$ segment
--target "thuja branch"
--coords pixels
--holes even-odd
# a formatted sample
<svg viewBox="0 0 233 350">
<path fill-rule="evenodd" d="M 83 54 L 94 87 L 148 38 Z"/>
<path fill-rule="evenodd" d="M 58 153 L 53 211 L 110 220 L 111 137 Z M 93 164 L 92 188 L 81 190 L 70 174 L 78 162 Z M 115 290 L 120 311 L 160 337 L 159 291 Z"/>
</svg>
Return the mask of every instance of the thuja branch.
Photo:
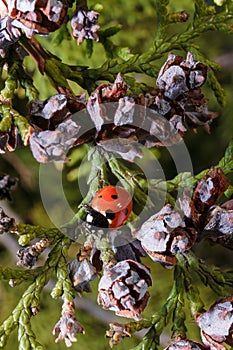
<svg viewBox="0 0 233 350">
<path fill-rule="evenodd" d="M 188 253 L 184 255 L 186 260 L 188 264 L 187 267 L 192 275 L 196 273 L 197 274 L 198 274 L 200 278 L 205 285 L 210 287 L 218 296 L 225 296 L 228 283 L 225 279 L 225 275 L 221 269 L 213 265 L 209 265 L 205 262 L 197 258 L 193 253 L 189 252 Z"/>
<path fill-rule="evenodd" d="M 164 193 L 168 194 L 183 188 L 187 188 L 192 189 L 197 183 L 199 181 L 207 174 L 210 169 L 209 168 L 200 172 L 199 174 L 193 175 L 189 172 L 180 173 L 174 178 L 172 180 L 164 181 L 160 179 L 149 179 L 148 182 L 149 187 L 154 191 L 157 191 L 159 196 L 159 193 Z M 220 161 L 216 164 L 215 168 L 221 168 L 221 169 L 225 175 L 232 173 L 233 169 L 233 141 L 231 141 L 226 149 L 225 154 Z M 140 183 L 141 181 L 143 186 L 146 180 L 140 179 Z M 174 198 L 170 198 L 169 203 Z"/>
<path fill-rule="evenodd" d="M 154 42 L 156 47 L 158 47 L 162 42 L 166 33 L 167 25 L 168 24 L 167 21 L 168 14 L 167 7 L 169 3 L 169 1 L 168 0 L 165 0 L 161 1 L 155 1 L 155 5 L 157 17 L 157 28 Z"/>
<path fill-rule="evenodd" d="M 8 281 L 11 280 L 10 283 L 13 287 L 14 286 L 24 281 L 28 281 L 32 280 L 39 275 L 44 271 L 43 267 L 39 267 L 32 270 L 28 270 L 17 268 L 19 269 L 13 268 L 0 266 L 0 280 L 4 280 Z"/>
<path fill-rule="evenodd" d="M 185 325 L 185 319 L 186 319 L 184 307 L 184 294 L 185 290 L 184 285 L 184 277 L 182 271 L 182 269 L 179 264 L 175 266 L 174 276 L 174 280 L 176 284 L 176 305 L 173 312 L 173 324 L 172 329 L 173 333 L 173 337 L 180 337 L 185 338 L 187 329 Z"/>
<path fill-rule="evenodd" d="M 40 294 L 44 286 L 48 282 L 55 264 L 51 264 L 51 252 L 49 257 L 46 264 L 45 264 L 48 269 L 44 271 L 44 274 L 40 275 L 36 279 L 26 290 L 22 296 L 18 304 L 6 321 L 4 321 L 0 328 L 1 343 L 2 348 L 5 345 L 11 332 L 19 325 L 19 340 L 22 349 L 24 345 L 26 350 L 28 348 L 31 341 L 31 335 L 34 339 L 34 335 L 30 328 L 30 318 L 32 314 L 32 307 L 38 307 L 39 302 Z M 54 260 L 54 257 L 57 246 L 52 250 L 53 258 Z M 58 263 L 55 260 L 54 263 Z M 25 335 L 23 336 L 24 331 Z"/>
<path fill-rule="evenodd" d="M 44 287 L 47 283 L 53 273 L 55 267 L 58 263 L 60 259 L 61 255 L 61 243 L 59 240 L 51 251 L 45 264 L 43 267 L 43 273 L 41 273 L 27 289 L 22 296 L 18 304 L 6 321 L 1 325 L 0 330 L 0 346 L 4 347 L 6 343 L 11 332 L 19 325 L 19 333 L 18 337 L 19 341 L 19 349 L 27 349 L 31 347 L 35 343 L 43 349 L 42 345 L 37 342 L 34 334 L 31 328 L 30 323 L 30 319 L 32 315 L 37 313 L 38 311 L 40 299 L 40 295 Z"/>
<path fill-rule="evenodd" d="M 74 298 L 74 297 L 72 289 L 72 285 L 71 281 L 69 277 L 69 273 L 67 265 L 67 260 L 68 250 L 71 244 L 71 240 L 69 238 L 65 237 L 62 240 L 62 247 L 59 260 L 57 264 L 56 269 L 57 282 L 51 293 L 52 298 L 57 298 L 61 296 L 67 301 L 71 303 Z"/>
<path fill-rule="evenodd" d="M 122 186 L 132 192 L 134 196 L 135 204 L 142 208 L 143 204 L 147 202 L 149 208 L 152 210 L 153 206 L 153 203 L 149 197 L 147 196 L 145 188 L 141 187 L 139 180 L 145 175 L 137 170 L 129 170 L 127 166 L 123 162 L 119 161 L 114 157 L 110 156 L 108 152 L 106 152 L 99 147 L 94 147 L 89 149 L 88 155 L 88 159 L 92 159 L 92 165 L 89 177 L 87 181 L 89 185 L 88 192 L 85 197 L 80 204 L 78 212 L 75 215 L 72 220 L 63 227 L 71 227 L 77 223 L 84 219 L 85 213 L 85 205 L 88 204 L 89 205 L 94 195 L 102 186 L 107 185 L 111 183 L 111 181 L 115 181 L 114 178 L 118 180 Z M 77 226 L 77 235 L 84 232 L 81 224 Z M 137 219 L 137 215 L 133 212 L 130 217 L 132 221 Z M 78 230 L 80 233 L 78 234 Z"/>
<path fill-rule="evenodd" d="M 161 4 L 157 3 L 157 7 L 158 15 L 163 14 L 159 17 L 158 30 L 156 36 L 155 49 L 151 49 L 143 54 L 130 54 L 130 58 L 125 60 L 117 58 L 106 61 L 102 66 L 97 69 L 79 66 L 74 66 L 68 65 L 62 62 L 56 57 L 43 48 L 35 38 L 28 40 L 22 36 L 20 42 L 33 58 L 35 59 L 42 74 L 46 73 L 55 87 L 61 92 L 61 88 L 66 88 L 71 91 L 71 89 L 68 83 L 68 79 L 74 81 L 89 92 L 93 90 L 95 86 L 95 81 L 103 79 L 105 80 L 114 81 L 116 75 L 119 71 L 123 74 L 135 72 L 136 73 L 143 73 L 155 77 L 159 69 L 155 66 L 153 62 L 160 58 L 166 53 L 176 49 L 188 50 L 196 37 L 209 30 L 232 32 L 232 27 L 225 22 L 231 20 L 233 16 L 231 12 L 215 14 L 210 11 L 206 11 L 202 14 L 201 21 L 198 21 L 198 25 L 189 25 L 186 31 L 180 34 L 175 34 L 165 39 L 166 20 L 168 21 L 166 9 L 167 2 L 166 1 Z M 164 40 L 161 42 L 161 37 Z"/>
<path fill-rule="evenodd" d="M 33 38 L 29 40 L 23 36 L 20 38 L 20 43 L 36 62 L 41 74 L 46 74 L 49 78 L 51 82 L 57 89 L 59 91 L 62 89 L 66 88 L 70 91 L 72 91 L 64 75 L 65 71 L 65 65 L 61 65 L 60 59 L 53 55 L 47 50 L 44 49 L 37 39 Z"/>
<path fill-rule="evenodd" d="M 52 241 L 56 241 L 62 238 L 63 234 L 59 229 L 55 228 L 47 228 L 40 226 L 26 224 L 22 223 L 18 223 L 17 226 L 16 230 L 19 237 L 18 241 L 20 245 L 24 246 L 28 244 L 32 239 L 37 238 L 44 238 L 44 237 L 48 238 Z"/>
<path fill-rule="evenodd" d="M 109 156 L 109 154 L 106 154 L 109 166 L 112 172 L 125 188 L 129 190 L 133 190 L 134 192 L 134 196 L 135 200 L 140 206 L 147 201 L 148 206 L 153 206 L 153 204 L 150 198 L 148 198 L 146 193 L 144 189 L 140 186 L 140 181 L 139 183 L 138 178 L 143 177 L 144 173 L 138 173 L 137 171 L 129 170 L 127 166 L 126 166 L 120 161 L 114 157 L 113 156 Z"/>
<path fill-rule="evenodd" d="M 103 185 L 110 184 L 107 172 L 107 166 L 106 164 L 107 160 L 104 156 L 104 152 L 102 152 L 100 148 L 96 147 L 90 147 L 88 151 L 87 159 L 92 161 L 91 164 L 92 164 L 89 176 L 87 180 L 87 184 L 89 185 L 88 192 L 79 205 L 79 208 L 77 212 L 74 216 L 71 221 L 64 225 L 62 229 L 66 230 L 67 229 L 74 230 L 76 238 L 86 232 L 82 225 L 82 220 L 84 220 L 86 212 L 84 206 L 90 203 L 94 195 L 101 187 Z"/>
<path fill-rule="evenodd" d="M 157 349 L 157 345 L 159 345 L 159 338 L 162 332 L 172 317 L 173 322 L 172 332 L 174 336 L 185 336 L 186 332 L 186 328 L 184 323 L 185 319 L 184 307 L 183 292 L 184 294 L 183 276 L 182 269 L 177 265 L 174 270 L 174 281 L 172 289 L 168 296 L 166 301 L 159 312 L 155 313 L 152 317 L 151 321 L 152 325 L 149 331 L 144 337 L 142 341 L 137 347 L 131 350 L 148 349 Z M 140 328 L 145 324 L 140 322 Z"/>
<path fill-rule="evenodd" d="M 1 96 L 6 99 L 8 99 L 8 103 L 11 104 L 11 99 L 15 96 L 15 91 L 19 84 L 24 88 L 26 96 L 30 102 L 31 101 L 37 99 L 38 99 L 39 93 L 33 84 L 33 80 L 26 72 L 24 67 L 22 67 L 22 63 L 23 59 L 17 54 L 16 50 L 11 49 L 7 56 L 8 76 L 5 82 L 5 87 L 1 91 Z"/>
<path fill-rule="evenodd" d="M 193 282 L 193 277 L 190 271 L 188 270 L 186 262 L 183 255 L 178 254 L 177 257 L 178 261 L 183 273 L 185 291 L 190 304 L 190 308 L 191 312 L 194 317 L 198 314 L 202 312 L 204 309 L 204 302 L 202 301 L 198 287 Z"/>
</svg>

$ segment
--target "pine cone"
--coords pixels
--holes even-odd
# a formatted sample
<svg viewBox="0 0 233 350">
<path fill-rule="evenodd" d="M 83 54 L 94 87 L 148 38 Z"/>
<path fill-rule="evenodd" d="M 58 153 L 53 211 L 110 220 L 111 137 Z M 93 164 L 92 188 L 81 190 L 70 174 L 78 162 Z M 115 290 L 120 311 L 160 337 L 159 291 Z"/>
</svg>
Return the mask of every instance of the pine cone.
<svg viewBox="0 0 233 350">
<path fill-rule="evenodd" d="M 125 260 L 117 263 L 116 265 L 105 271 L 99 283 L 98 303 L 102 304 L 103 308 L 115 311 L 116 315 L 132 318 L 139 320 L 142 318 L 141 313 L 145 308 L 149 298 L 149 294 L 147 291 L 148 286 L 152 286 L 152 279 L 148 268 L 141 264 L 132 260 Z"/>
</svg>

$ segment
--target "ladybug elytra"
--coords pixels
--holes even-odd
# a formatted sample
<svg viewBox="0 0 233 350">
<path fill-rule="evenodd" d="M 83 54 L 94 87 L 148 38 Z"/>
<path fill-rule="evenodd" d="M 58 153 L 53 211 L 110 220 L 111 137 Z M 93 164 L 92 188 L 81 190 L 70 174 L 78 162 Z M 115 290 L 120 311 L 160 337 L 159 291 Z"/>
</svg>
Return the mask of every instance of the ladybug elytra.
<svg viewBox="0 0 233 350">
<path fill-rule="evenodd" d="M 92 200 L 91 206 L 87 212 L 87 216 L 86 221 L 97 227 L 103 227 L 116 228 L 122 226 L 128 218 L 132 210 L 132 198 L 128 191 L 121 187 L 107 186 L 99 190 L 96 194 Z"/>
</svg>

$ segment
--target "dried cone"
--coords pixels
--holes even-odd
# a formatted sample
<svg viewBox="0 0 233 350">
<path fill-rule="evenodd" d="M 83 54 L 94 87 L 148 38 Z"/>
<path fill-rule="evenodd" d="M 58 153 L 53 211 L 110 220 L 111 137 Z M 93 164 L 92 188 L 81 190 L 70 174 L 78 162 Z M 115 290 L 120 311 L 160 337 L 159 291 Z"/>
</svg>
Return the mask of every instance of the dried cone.
<svg viewBox="0 0 233 350">
<path fill-rule="evenodd" d="M 46 35 L 56 30 L 66 21 L 67 15 L 67 5 L 64 1 L 56 0 L 12 0 L 8 1 L 0 1 L 0 55 L 4 56 L 9 46 L 18 41 L 23 31 L 23 32 L 30 40 L 35 34 Z"/>
<path fill-rule="evenodd" d="M 195 189 L 193 196 L 193 202 L 195 210 L 201 213 L 205 213 L 209 208 L 215 204 L 218 199 L 229 186 L 229 180 L 225 176 L 221 168 L 211 168 L 208 173 L 208 174 L 203 177 L 198 183 Z"/>
<path fill-rule="evenodd" d="M 205 349 L 207 350 L 208 348 L 204 346 L 205 345 L 193 341 L 187 340 L 175 340 L 167 347 L 163 350 L 205 350 Z"/>
<path fill-rule="evenodd" d="M 198 89 L 191 90 L 183 95 L 182 99 L 179 102 L 179 106 L 182 107 L 184 115 L 184 119 L 187 124 L 189 128 L 196 132 L 198 127 L 202 126 L 209 134 L 210 130 L 210 125 L 213 119 L 214 119 L 220 114 L 217 112 L 212 112 L 208 110 L 207 101 L 208 101 L 201 92 L 201 88 L 196 88 Z"/>
<path fill-rule="evenodd" d="M 4 176 L 0 176 L 0 200 L 2 200 L 6 199 L 11 200 L 11 193 L 12 187 L 14 188 L 17 182 L 17 180 L 16 178 L 12 178 L 8 175 L 2 175 Z"/>
<path fill-rule="evenodd" d="M 120 343 L 125 337 L 131 337 L 130 327 L 128 324 L 110 323 L 109 325 L 110 329 L 106 331 L 106 338 L 110 338 L 109 343 L 110 347 L 113 347 L 113 345 L 116 345 Z"/>
<path fill-rule="evenodd" d="M 99 38 L 96 32 L 97 32 L 100 27 L 99 27 L 98 23 L 98 19 L 99 13 L 93 10 L 89 11 L 82 10 L 78 10 L 77 12 L 71 20 L 72 34 L 73 37 L 77 39 L 77 44 L 80 45 L 84 40 L 85 39 L 89 39 L 97 41 L 99 40 Z"/>
<path fill-rule="evenodd" d="M 181 142 L 186 129 L 184 125 L 185 120 L 195 131 L 197 126 L 201 125 L 208 129 L 210 122 L 215 116 L 207 111 L 206 101 L 200 91 L 200 87 L 205 81 L 207 68 L 194 60 L 192 54 L 188 53 L 185 61 L 182 57 L 174 56 L 174 62 L 179 62 L 178 66 L 184 73 L 186 88 L 177 98 L 169 99 L 166 95 L 166 88 L 154 89 L 145 95 L 133 96 L 126 96 L 129 88 L 119 72 L 114 83 L 102 84 L 89 96 L 87 103 L 81 98 L 63 94 L 58 94 L 43 102 L 38 100 L 32 107 L 30 119 L 36 130 L 55 130 L 55 133 L 38 135 L 32 140 L 33 144 L 32 148 L 34 156 L 40 163 L 55 160 L 66 161 L 65 152 L 79 144 L 93 142 L 108 152 L 115 152 L 127 161 L 133 161 L 137 157 L 143 157 L 141 145 L 150 148 L 156 146 L 167 146 L 176 144 Z M 84 133 L 80 129 L 80 133 L 73 143 L 68 141 L 66 135 L 55 135 L 60 123 L 70 115 L 85 108 L 84 116 L 76 116 L 76 124 L 81 128 L 85 119 Z M 47 143 L 46 138 L 56 138 L 54 142 Z M 162 67 L 160 79 L 162 79 L 164 69 L 169 70 Z M 71 99 L 73 104 L 71 109 L 70 103 Z"/>
<path fill-rule="evenodd" d="M 125 260 L 118 263 L 109 269 L 104 271 L 104 274 L 101 279 L 99 285 L 98 303 L 102 305 L 104 309 L 113 310 L 117 315 L 132 318 L 139 321 L 142 317 L 141 314 L 148 302 L 149 294 L 147 291 L 148 287 L 152 285 L 152 281 L 149 269 L 143 265 L 132 260 Z"/>
<path fill-rule="evenodd" d="M 205 231 L 213 232 L 213 231 L 218 235 L 216 236 L 228 235 L 232 235 L 233 233 L 233 209 L 226 209 L 221 205 L 222 206 L 217 206 L 211 207 L 210 211 L 208 213 L 206 224 L 204 228 Z"/>
<path fill-rule="evenodd" d="M 81 324 L 77 321 L 75 314 L 75 307 L 73 299 L 71 302 L 65 299 L 62 307 L 62 311 L 61 316 L 59 320 L 54 327 L 52 334 L 54 335 L 58 332 L 58 336 L 55 341 L 57 343 L 63 340 L 64 340 L 67 347 L 71 347 L 73 342 L 77 342 L 76 334 L 80 333 L 85 335 L 85 331 Z"/>
<path fill-rule="evenodd" d="M 233 250 L 233 200 L 229 200 L 221 205 L 212 206 L 209 211 L 206 220 L 204 230 L 201 237 L 210 239 L 215 242 L 229 249 Z"/>
<path fill-rule="evenodd" d="M 167 60 L 160 70 L 156 83 L 158 87 L 164 91 L 164 95 L 170 99 L 175 99 L 187 91 L 192 90 L 198 88 L 204 84 L 206 80 L 207 76 L 207 67 L 199 62 L 195 61 L 193 56 L 189 51 L 185 60 L 181 56 L 177 56 L 171 53 L 169 55 Z"/>
<path fill-rule="evenodd" d="M 0 234 L 15 232 L 17 232 L 17 229 L 16 224 L 14 218 L 11 218 L 7 216 L 2 208 L 0 206 Z"/>
<path fill-rule="evenodd" d="M 211 306 L 209 310 L 203 313 L 196 319 L 197 323 L 201 330 L 202 339 L 205 344 L 210 347 L 211 350 L 220 349 L 225 349 L 225 347 L 220 344 L 224 342 L 233 347 L 233 295 L 226 297 L 219 300 L 213 305 Z"/>
<path fill-rule="evenodd" d="M 35 264 L 37 261 L 39 256 L 49 245 L 49 240 L 50 239 L 44 238 L 42 239 L 31 246 L 24 248 L 22 248 L 17 251 L 17 256 L 19 259 L 17 262 L 17 266 L 23 266 L 28 268 L 32 268 Z"/>
<path fill-rule="evenodd" d="M 12 123 L 10 127 L 7 131 L 0 131 L 0 155 L 2 152 L 2 154 L 6 152 L 7 150 L 12 151 L 13 151 L 19 146 L 21 142 L 21 138 L 18 132 L 18 128 Z M 2 117 L 0 114 L 0 119 L 2 119 Z"/>
<path fill-rule="evenodd" d="M 68 265 L 68 269 L 70 278 L 72 282 L 73 286 L 76 291 L 80 293 L 85 292 L 90 292 L 91 290 L 90 285 L 90 281 L 97 277 L 97 273 L 96 269 L 87 259 L 83 259 L 80 261 L 77 259 L 71 261 Z"/>
<path fill-rule="evenodd" d="M 219 198 L 229 186 L 229 180 L 225 176 L 223 172 L 220 168 L 211 168 L 207 174 L 199 181 L 194 191 L 193 195 L 191 199 L 187 193 L 184 193 L 184 197 L 180 201 L 181 208 L 184 212 L 186 217 L 187 217 L 192 221 L 194 226 L 200 231 L 204 230 L 208 220 L 208 216 L 210 215 L 210 208 L 216 203 Z"/>
<path fill-rule="evenodd" d="M 31 102 L 30 118 L 30 122 L 36 130 L 54 130 L 57 126 L 74 113 L 79 111 L 85 108 L 85 96 L 78 97 L 74 96 L 67 96 L 64 94 L 57 94 L 52 96 L 44 101 L 38 100 Z"/>
<path fill-rule="evenodd" d="M 181 135 L 186 131 L 183 122 L 186 122 L 189 128 L 196 132 L 197 127 L 202 126 L 209 132 L 210 130 L 209 124 L 218 116 L 218 113 L 208 111 L 207 100 L 201 92 L 201 87 L 206 81 L 208 67 L 199 62 L 194 60 L 192 53 L 188 52 L 185 61 L 182 56 L 177 56 L 173 54 L 169 54 L 168 59 L 160 70 L 156 84 L 161 89 L 160 94 L 156 93 L 156 98 L 151 107 L 161 112 L 164 117 L 170 120 L 176 115 L 180 116 L 182 118 L 179 123 L 179 128 L 175 127 Z"/>
<path fill-rule="evenodd" d="M 94 124 L 97 131 L 100 131 L 103 124 L 105 120 L 108 120 L 109 116 L 108 118 L 105 108 L 106 106 L 103 105 L 103 103 L 110 102 L 116 102 L 120 99 L 124 97 L 129 87 L 127 85 L 124 81 L 120 73 L 119 72 L 113 84 L 101 84 L 90 96 L 87 102 L 87 109 Z"/>
<path fill-rule="evenodd" d="M 19 29 L 13 26 L 13 24 L 14 20 L 11 18 L 7 16 L 1 19 L 0 20 L 0 55 L 3 56 L 6 54 L 6 51 L 8 47 L 18 41 L 21 35 L 21 33 Z"/>
<path fill-rule="evenodd" d="M 35 130 L 32 131 L 29 142 L 33 155 L 37 161 L 43 163 L 54 160 L 61 161 L 67 161 L 66 154 L 69 149 L 73 147 L 78 138 L 78 134 L 81 127 L 77 118 L 67 118 L 72 115 L 72 114 L 81 110 L 85 107 L 83 100 L 84 97 L 67 96 L 63 94 L 57 94 L 44 101 L 34 101 L 31 106 L 30 121 Z"/>
<path fill-rule="evenodd" d="M 73 147 L 74 144 L 78 137 L 80 126 L 76 122 L 69 118 L 59 125 L 56 130 L 52 131 L 48 130 L 39 132 L 33 132 L 30 137 L 30 145 L 33 155 L 38 162 L 44 163 L 55 160 L 58 161 L 67 161 L 66 155 L 69 149 Z"/>
<path fill-rule="evenodd" d="M 185 226 L 185 223 L 178 212 L 174 210 L 170 204 L 167 204 L 158 212 L 145 221 L 136 235 L 137 239 L 140 241 L 143 248 L 152 259 L 152 260 L 161 263 L 165 268 L 170 268 L 178 262 L 174 254 L 181 253 L 181 254 L 192 247 L 196 239 L 196 233 L 195 229 Z"/>
</svg>

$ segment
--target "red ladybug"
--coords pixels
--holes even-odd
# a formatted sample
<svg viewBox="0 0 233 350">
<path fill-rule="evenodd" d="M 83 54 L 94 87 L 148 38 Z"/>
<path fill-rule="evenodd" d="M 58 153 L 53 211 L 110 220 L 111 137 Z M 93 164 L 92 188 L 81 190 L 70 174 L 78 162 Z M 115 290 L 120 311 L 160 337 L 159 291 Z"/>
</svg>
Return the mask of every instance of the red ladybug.
<svg viewBox="0 0 233 350">
<path fill-rule="evenodd" d="M 100 213 L 106 217 L 109 223 L 109 228 L 116 228 L 122 226 L 128 218 L 132 210 L 132 198 L 128 191 L 121 187 L 107 186 L 97 192 L 93 199 L 91 203 L 91 207 L 96 211 Z"/>
</svg>

